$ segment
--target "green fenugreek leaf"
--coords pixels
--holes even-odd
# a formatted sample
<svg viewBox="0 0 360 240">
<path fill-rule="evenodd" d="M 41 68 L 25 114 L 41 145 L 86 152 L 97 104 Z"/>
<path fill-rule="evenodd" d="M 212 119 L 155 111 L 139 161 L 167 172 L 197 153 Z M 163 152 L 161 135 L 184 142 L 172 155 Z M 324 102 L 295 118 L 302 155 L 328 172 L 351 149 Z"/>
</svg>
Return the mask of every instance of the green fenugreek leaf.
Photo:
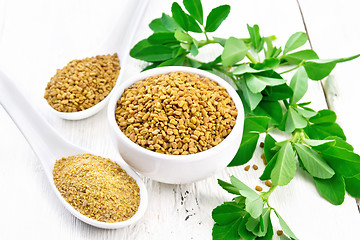
<svg viewBox="0 0 360 240">
<path fill-rule="evenodd" d="M 289 236 L 290 238 L 294 239 L 298 239 L 287 224 L 277 211 L 274 211 L 279 220 L 280 225 L 285 234 Z"/>
<path fill-rule="evenodd" d="M 282 121 L 283 114 L 281 105 L 280 104 L 278 101 L 268 101 L 262 100 L 258 105 L 253 111 L 253 115 L 254 114 L 257 116 L 266 116 L 271 118 L 271 123 L 277 125 Z"/>
<path fill-rule="evenodd" d="M 273 184 L 282 186 L 286 185 L 291 181 L 295 174 L 296 170 L 296 165 L 295 154 L 292 147 L 290 142 L 286 142 L 281 148 L 279 151 L 274 168 L 271 172 L 271 179 L 273 183 Z"/>
<path fill-rule="evenodd" d="M 291 99 L 290 100 L 290 104 L 294 104 L 298 102 L 305 94 L 307 92 L 308 86 L 308 78 L 305 70 L 304 67 L 300 67 L 298 70 L 291 79 L 290 86 L 293 91 L 293 95 Z"/>
<path fill-rule="evenodd" d="M 360 54 L 358 54 L 347 58 L 333 59 L 326 60 L 322 59 L 318 59 L 305 61 L 304 66 L 307 73 L 310 79 L 315 80 L 320 80 L 328 76 L 336 65 L 338 63 L 349 61 L 359 57 L 360 55 Z"/>
<path fill-rule="evenodd" d="M 329 136 L 325 138 L 325 140 L 332 141 L 332 140 L 336 142 L 335 143 L 334 145 L 332 144 L 329 146 L 335 146 L 341 148 L 343 148 L 351 152 L 354 151 L 354 147 L 341 138 L 336 136 Z"/>
<path fill-rule="evenodd" d="M 272 70 L 279 66 L 280 64 L 280 60 L 277 58 L 268 58 L 270 59 L 265 59 L 263 62 L 253 63 L 250 64 L 252 68 L 256 69 L 260 71 L 268 70 Z"/>
<path fill-rule="evenodd" d="M 186 31 L 190 31 L 194 32 L 201 33 L 202 31 L 200 27 L 193 17 L 185 13 L 181 7 L 178 3 L 174 2 L 171 9 L 173 18 L 176 22 L 182 29 Z"/>
<path fill-rule="evenodd" d="M 230 66 L 240 61 L 245 57 L 248 50 L 248 48 L 245 43 L 241 40 L 233 37 L 229 37 L 231 38 L 227 39 L 224 48 L 223 52 L 221 56 L 222 60 L 222 64 L 226 67 Z"/>
<path fill-rule="evenodd" d="M 257 133 L 263 133 L 267 131 L 269 127 L 270 120 L 272 120 L 269 117 L 265 116 L 248 116 L 245 118 L 244 125 L 244 132 L 252 133 L 256 132 Z"/>
<path fill-rule="evenodd" d="M 222 5 L 220 6 L 215 8 L 211 10 L 211 11 L 207 17 L 205 28 L 205 31 L 208 32 L 213 32 L 217 30 L 217 29 L 221 24 L 227 17 L 230 11 L 230 6 L 228 5 Z"/>
<path fill-rule="evenodd" d="M 262 211 L 262 213 L 259 218 L 255 219 L 251 217 L 248 220 L 246 224 L 246 229 L 251 232 L 255 235 L 259 237 L 261 237 L 265 236 L 268 230 L 269 223 L 270 219 L 270 215 L 271 209 L 269 208 L 264 208 Z"/>
<path fill-rule="evenodd" d="M 360 172 L 360 156 L 357 154 L 353 152 L 346 149 L 334 146 L 335 147 L 331 147 L 326 150 L 321 152 L 321 156 L 325 159 L 334 170 L 345 177 L 351 178 L 357 176 Z"/>
<path fill-rule="evenodd" d="M 273 101 L 285 100 L 291 97 L 293 93 L 292 89 L 286 84 L 281 84 L 283 85 L 273 86 L 267 86 L 263 92 L 262 92 L 264 100 Z"/>
<path fill-rule="evenodd" d="M 248 162 L 252 157 L 256 148 L 259 137 L 259 133 L 244 133 L 242 137 L 241 143 L 238 151 L 228 166 L 228 167 L 239 166 L 244 164 Z"/>
<path fill-rule="evenodd" d="M 295 129 L 299 129 L 303 128 L 307 126 L 307 121 L 302 115 L 297 112 L 297 110 L 292 107 L 289 107 L 288 112 L 287 110 L 286 114 L 285 131 L 289 133 L 293 132 Z"/>
<path fill-rule="evenodd" d="M 352 196 L 356 198 L 360 198 L 360 175 L 355 176 L 357 177 L 349 178 L 344 178 L 346 187 L 346 191 Z"/>
<path fill-rule="evenodd" d="M 185 60 L 185 55 L 181 55 L 174 58 L 170 59 L 169 59 L 165 61 L 158 65 L 158 67 L 167 66 L 183 66 L 183 64 Z"/>
<path fill-rule="evenodd" d="M 263 181 L 272 179 L 271 178 L 271 173 L 275 166 L 278 156 L 278 152 L 276 152 L 276 154 L 271 158 L 266 158 L 267 160 L 267 164 L 262 174 L 259 179 Z"/>
<path fill-rule="evenodd" d="M 155 33 L 160 32 L 169 32 L 169 31 L 163 24 L 161 18 L 156 18 L 158 19 L 155 19 L 149 24 L 149 28 L 155 32 Z"/>
<path fill-rule="evenodd" d="M 344 139 L 342 140 L 346 140 L 346 137 L 341 127 L 336 123 L 324 123 L 322 124 L 313 124 L 304 128 L 305 131 L 308 136 L 312 139 L 317 139 L 321 140 L 326 138 L 329 136 L 334 136 Z"/>
<path fill-rule="evenodd" d="M 250 37 L 251 44 L 254 50 L 259 53 L 263 48 L 264 44 L 264 38 L 261 37 L 260 33 L 259 26 L 255 24 L 253 27 L 250 27 L 248 24 L 247 26 Z"/>
<path fill-rule="evenodd" d="M 212 217 L 216 223 L 221 225 L 225 225 L 237 220 L 237 219 L 242 218 L 245 213 L 244 209 L 242 209 L 236 204 L 231 202 L 229 203 L 225 203 L 215 208 L 212 212 Z"/>
<path fill-rule="evenodd" d="M 250 194 L 249 196 L 245 196 L 246 198 L 246 205 L 245 209 L 253 218 L 257 218 L 261 215 L 263 207 L 263 201 L 261 197 L 260 196 L 254 197 L 253 198 Z M 249 192 L 244 190 L 240 192 L 244 195 L 247 193 L 249 193 Z"/>
<path fill-rule="evenodd" d="M 335 205 L 339 205 L 343 203 L 345 195 L 345 184 L 343 176 L 340 175 L 342 174 L 336 173 L 332 178 L 328 179 L 324 179 L 314 178 L 314 181 L 317 189 L 322 196 L 331 203 Z"/>
<path fill-rule="evenodd" d="M 296 143 L 294 145 L 297 153 L 303 164 L 306 170 L 314 177 L 325 179 L 331 178 L 335 173 L 334 171 L 318 153 L 306 146 L 302 144 Z"/>
<path fill-rule="evenodd" d="M 248 63 L 243 63 L 245 64 L 242 64 L 237 67 L 232 71 L 233 73 L 233 74 L 237 75 L 241 75 L 245 73 L 255 73 L 260 72 L 265 70 L 258 70 L 251 67 Z M 266 70 L 268 70 L 267 68 Z"/>
<path fill-rule="evenodd" d="M 245 81 L 250 91 L 254 93 L 258 93 L 265 89 L 266 86 L 275 86 L 280 85 L 286 83 L 286 80 L 277 78 L 272 78 L 263 76 L 256 74 L 249 73 L 245 73 L 244 78 L 245 76 Z"/>
<path fill-rule="evenodd" d="M 251 111 L 253 111 L 258 105 L 262 99 L 263 97 L 262 93 L 254 93 L 251 91 L 249 89 L 243 80 L 242 82 L 241 80 L 240 84 L 244 100 L 248 105 Z"/>
<path fill-rule="evenodd" d="M 232 184 L 230 183 L 228 183 L 219 179 L 218 178 L 218 183 L 223 189 L 232 194 L 240 195 L 240 189 Z"/>
<path fill-rule="evenodd" d="M 289 54 L 283 56 L 282 58 L 286 60 L 288 63 L 292 64 L 297 65 L 304 61 L 305 60 L 319 59 L 318 55 L 313 50 L 307 49 L 309 50 L 303 50 Z"/>
<path fill-rule="evenodd" d="M 183 30 L 176 22 L 172 17 L 164 13 L 163 12 L 161 19 L 162 24 L 169 30 L 167 31 L 174 32 L 177 30 Z"/>
<path fill-rule="evenodd" d="M 244 239 L 247 240 L 253 240 L 257 237 L 252 232 L 247 230 L 246 226 L 246 222 L 247 224 L 249 218 L 251 217 L 250 214 L 248 214 L 244 216 L 244 217 L 241 221 L 239 225 L 238 232 L 239 236 Z"/>
<path fill-rule="evenodd" d="M 286 43 L 283 53 L 284 51 L 284 55 L 285 54 L 300 47 L 306 43 L 308 39 L 307 34 L 303 32 L 297 32 L 290 37 Z"/>
<path fill-rule="evenodd" d="M 130 52 L 130 56 L 134 57 L 134 58 L 150 62 L 164 61 L 173 57 L 173 49 L 159 44 L 152 45 L 148 40 L 144 40 L 136 44 Z"/>
<path fill-rule="evenodd" d="M 233 222 L 229 223 L 230 224 L 224 225 L 216 224 L 213 226 L 212 233 L 213 240 L 238 240 L 239 238 L 238 230 L 240 222 L 241 222 L 242 218 L 239 218 Z"/>
<path fill-rule="evenodd" d="M 264 142 L 264 154 L 267 162 L 271 162 L 270 161 L 274 156 L 277 152 L 278 151 L 275 151 L 271 148 L 275 147 L 276 143 L 276 141 L 270 134 L 266 134 L 266 136 Z"/>
<path fill-rule="evenodd" d="M 310 122 L 317 124 L 329 123 L 333 123 L 335 122 L 337 117 L 334 111 L 332 111 L 328 109 L 323 109 L 325 110 L 319 110 L 317 114 L 309 119 Z"/>
<path fill-rule="evenodd" d="M 271 218 L 269 218 L 267 229 L 267 231 L 266 235 L 262 237 L 258 237 L 257 240 L 272 240 L 274 234 L 273 229 L 272 223 L 271 222 Z"/>
<path fill-rule="evenodd" d="M 154 44 L 163 44 L 167 43 L 178 42 L 178 41 L 175 37 L 173 32 L 157 32 L 148 37 L 148 39 L 149 43 Z"/>
<path fill-rule="evenodd" d="M 185 8 L 193 18 L 199 22 L 201 24 L 203 24 L 203 10 L 202 5 L 200 0 L 183 0 L 183 5 L 184 3 Z"/>
</svg>

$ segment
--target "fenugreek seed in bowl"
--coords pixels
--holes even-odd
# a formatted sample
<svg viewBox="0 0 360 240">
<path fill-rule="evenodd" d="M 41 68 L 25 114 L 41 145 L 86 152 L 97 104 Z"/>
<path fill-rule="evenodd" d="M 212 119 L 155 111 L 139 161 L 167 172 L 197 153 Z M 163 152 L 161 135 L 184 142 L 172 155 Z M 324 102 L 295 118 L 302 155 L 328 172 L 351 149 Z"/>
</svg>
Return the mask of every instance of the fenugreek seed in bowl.
<svg viewBox="0 0 360 240">
<path fill-rule="evenodd" d="M 133 142 L 147 149 L 160 153 L 176 155 L 183 155 L 192 154 L 207 150 L 217 145 L 225 139 L 230 133 L 236 122 L 237 110 L 233 101 L 224 87 L 218 85 L 218 83 L 206 77 L 201 77 L 197 74 L 179 71 L 166 74 L 161 74 L 149 77 L 143 80 L 136 82 L 125 90 L 117 104 L 115 115 L 117 123 L 122 132 Z"/>
<path fill-rule="evenodd" d="M 235 90 L 225 80 L 211 73 L 194 68 L 184 67 L 163 67 L 142 72 L 122 84 L 114 93 L 110 100 L 108 107 L 108 116 L 109 124 L 119 151 L 124 160 L 138 172 L 155 180 L 167 183 L 182 183 L 193 182 L 209 176 L 218 170 L 226 167 L 235 155 L 241 142 L 244 116 L 242 103 Z"/>
<path fill-rule="evenodd" d="M 61 117 L 67 119 L 80 119 L 90 116 L 98 111 L 105 101 L 115 86 L 120 72 L 120 62 L 117 53 L 110 55 L 99 55 L 94 57 L 90 57 L 79 60 L 71 60 L 66 66 L 61 69 L 58 69 L 56 73 L 47 84 L 44 96 L 49 106 Z"/>
</svg>

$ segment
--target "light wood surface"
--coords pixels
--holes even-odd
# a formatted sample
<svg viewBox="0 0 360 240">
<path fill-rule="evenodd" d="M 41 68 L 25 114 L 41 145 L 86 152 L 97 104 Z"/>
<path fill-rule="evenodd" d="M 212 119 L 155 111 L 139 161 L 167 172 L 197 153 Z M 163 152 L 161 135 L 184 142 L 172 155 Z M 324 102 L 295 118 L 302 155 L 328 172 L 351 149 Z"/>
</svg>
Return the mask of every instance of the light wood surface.
<svg viewBox="0 0 360 240">
<path fill-rule="evenodd" d="M 40 164 L 27 143 L 2 107 L 0 107 L 0 204 L 2 211 L 0 222 L 0 239 L 157 239 L 189 239 L 200 240 L 211 239 L 212 220 L 211 213 L 213 208 L 232 197 L 217 185 L 217 179 L 228 180 L 230 175 L 234 175 L 252 187 L 257 185 L 266 186 L 257 179 L 264 168 L 260 156 L 262 151 L 258 148 L 250 164 L 258 164 L 260 170 L 245 172 L 242 167 L 227 168 L 206 179 L 192 184 L 176 185 L 163 184 L 144 178 L 149 194 L 149 206 L 144 218 L 134 225 L 120 230 L 103 230 L 94 228 L 76 219 L 60 204 L 51 190 Z M 59 1 L 55 3 L 43 0 L 27 1 L 1 0 L 0 5 L 0 66 L 17 84 L 42 116 L 67 139 L 73 143 L 109 156 L 118 154 L 109 136 L 105 110 L 90 118 L 78 121 L 68 121 L 57 118 L 47 111 L 43 97 L 45 85 L 57 70 L 71 60 L 104 53 L 121 52 L 125 45 L 137 1 Z M 360 217 L 355 200 L 348 195 L 341 206 L 333 206 L 319 196 L 310 177 L 300 169 L 289 185 L 277 189 L 269 200 L 300 239 L 357 239 L 360 233 Z M 360 53 L 358 42 L 360 36 L 358 6 L 357 1 L 299 0 L 312 45 L 322 58 L 333 58 Z M 259 24 L 263 35 L 275 35 L 279 38 L 278 44 L 282 46 L 292 33 L 305 30 L 301 14 L 296 0 L 231 0 L 227 1 L 203 0 L 205 13 L 215 6 L 228 3 L 232 9 L 228 19 L 214 36 L 247 36 L 246 24 Z M 359 153 L 359 130 L 357 113 L 359 98 L 360 79 L 357 72 L 360 60 L 338 65 L 329 79 L 323 81 L 329 107 L 337 112 L 338 119 L 355 151 Z M 160 17 L 162 12 L 170 13 L 171 1 L 151 0 L 146 12 L 142 17 L 134 43 L 148 36 L 150 32 L 147 26 L 153 18 Z M 318 110 L 328 107 L 319 81 L 311 83 L 306 99 L 312 101 L 312 107 Z M 125 76 L 128 77 L 140 71 L 144 63 L 130 58 Z M 199 57 L 206 59 L 214 58 L 218 49 L 210 47 Z M 280 139 L 285 135 L 277 134 L 275 138 Z M 279 229 L 279 225 L 274 220 L 274 226 Z"/>
</svg>

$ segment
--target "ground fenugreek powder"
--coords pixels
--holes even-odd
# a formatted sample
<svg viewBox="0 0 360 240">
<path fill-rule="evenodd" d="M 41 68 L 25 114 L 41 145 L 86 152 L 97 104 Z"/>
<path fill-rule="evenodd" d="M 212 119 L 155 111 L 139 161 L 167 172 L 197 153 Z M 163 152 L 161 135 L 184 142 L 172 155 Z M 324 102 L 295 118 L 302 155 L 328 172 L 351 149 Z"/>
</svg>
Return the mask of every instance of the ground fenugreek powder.
<svg viewBox="0 0 360 240">
<path fill-rule="evenodd" d="M 118 100 L 115 115 L 117 123 L 122 132 L 131 140 L 144 148 L 157 152 L 166 154 L 179 155 L 193 154 L 199 152 L 209 149 L 215 146 L 228 136 L 236 122 L 237 110 L 232 99 L 228 94 L 225 88 L 220 86 L 216 82 L 198 75 L 185 72 L 172 72 L 172 73 L 153 76 L 135 83 L 124 91 L 120 99 Z"/>
<path fill-rule="evenodd" d="M 58 69 L 56 74 L 50 80 L 46 87 L 44 97 L 52 108 L 61 112 L 78 112 L 89 108 L 95 105 L 104 99 L 111 91 L 115 85 L 120 71 L 120 65 L 118 56 L 116 53 L 112 55 L 100 55 L 80 60 L 74 60 L 70 62 L 62 69 Z"/>
<path fill-rule="evenodd" d="M 113 162 L 109 159 L 89 154 L 84 154 L 61 159 L 55 162 L 53 173 L 53 177 L 55 185 L 66 201 L 82 214 L 88 217 L 99 221 L 111 223 L 124 221 L 132 217 L 136 212 L 140 203 L 140 190 L 135 180 L 124 171 L 117 163 Z"/>
</svg>

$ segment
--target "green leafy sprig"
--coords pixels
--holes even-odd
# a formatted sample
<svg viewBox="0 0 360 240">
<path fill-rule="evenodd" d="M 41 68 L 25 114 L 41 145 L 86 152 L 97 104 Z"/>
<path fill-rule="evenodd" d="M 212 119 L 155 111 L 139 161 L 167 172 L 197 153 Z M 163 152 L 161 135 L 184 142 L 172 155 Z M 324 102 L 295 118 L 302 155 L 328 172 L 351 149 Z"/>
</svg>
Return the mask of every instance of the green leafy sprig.
<svg viewBox="0 0 360 240">
<path fill-rule="evenodd" d="M 183 0 L 184 8 L 174 1 L 171 8 L 171 16 L 163 13 L 161 17 L 153 20 L 149 25 L 152 35 L 136 44 L 130 51 L 131 57 L 151 63 L 143 70 L 165 66 L 189 66 L 205 70 L 225 77 L 233 83 L 243 103 L 245 111 L 244 129 L 240 148 L 229 166 L 238 166 L 246 163 L 252 158 L 261 134 L 265 134 L 264 153 L 268 163 L 259 180 L 272 180 L 273 186 L 269 192 L 258 194 L 232 176 L 230 184 L 219 180 L 219 185 L 229 192 L 238 195 L 232 202 L 227 202 L 214 209 L 213 216 L 215 223 L 213 230 L 213 239 L 271 239 L 273 232 L 270 217 L 271 212 L 275 213 L 285 233 L 292 239 L 297 239 L 288 226 L 276 211 L 268 203 L 269 196 L 276 187 L 286 185 L 293 179 L 298 165 L 312 176 L 316 187 L 321 196 L 336 206 L 343 203 L 346 190 L 352 197 L 360 197 L 360 157 L 346 140 L 343 130 L 336 122 L 336 114 L 328 109 L 316 111 L 309 107 L 312 102 L 300 102 L 307 91 L 309 79 L 316 81 L 323 79 L 328 76 L 337 64 L 358 58 L 360 54 L 346 58 L 320 60 L 314 49 L 297 50 L 308 42 L 306 33 L 298 32 L 291 35 L 283 48 L 274 46 L 275 36 L 262 36 L 258 25 L 247 26 L 249 36 L 245 38 L 232 37 L 224 38 L 209 35 L 216 31 L 230 13 L 230 5 L 221 5 L 211 10 L 205 20 L 201 0 Z M 210 62 L 203 62 L 195 59 L 201 48 L 210 44 L 217 44 L 223 47 L 222 53 Z M 284 141 L 278 142 L 270 135 L 273 128 L 289 134 L 290 138 Z M 283 76 L 294 71 L 289 83 Z M 203 39 L 195 39 L 195 35 L 203 35 Z"/>
<path fill-rule="evenodd" d="M 270 216 L 272 212 L 275 214 L 285 234 L 289 236 L 292 240 L 297 238 L 290 228 L 275 209 L 270 206 L 268 199 L 271 193 L 275 190 L 276 186 L 275 185 L 270 188 L 268 192 L 258 194 L 235 177 L 231 175 L 230 179 L 230 183 L 218 180 L 218 184 L 225 190 L 232 194 L 238 195 L 230 202 L 226 202 L 214 209 L 212 213 L 212 216 L 215 222 L 212 233 L 213 239 L 224 240 L 237 240 L 240 238 L 248 240 L 256 239 L 271 240 L 274 234 L 273 228 Z"/>
</svg>

